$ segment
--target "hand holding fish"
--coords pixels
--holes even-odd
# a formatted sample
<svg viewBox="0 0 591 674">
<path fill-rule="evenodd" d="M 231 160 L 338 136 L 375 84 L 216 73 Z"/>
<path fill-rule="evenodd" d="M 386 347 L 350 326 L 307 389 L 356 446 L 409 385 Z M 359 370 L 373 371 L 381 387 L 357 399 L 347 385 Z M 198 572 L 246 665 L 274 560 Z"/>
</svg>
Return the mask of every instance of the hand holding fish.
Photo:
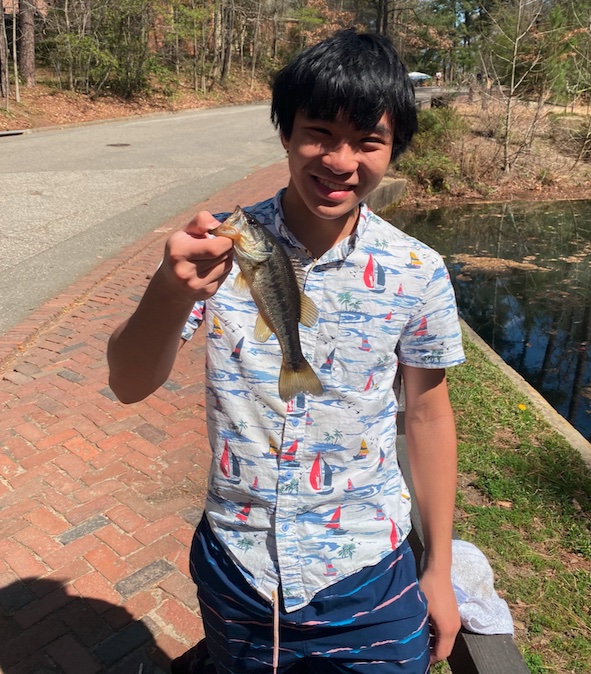
<svg viewBox="0 0 591 674">
<path fill-rule="evenodd" d="M 190 298 L 194 301 L 205 300 L 214 295 L 232 268 L 232 241 L 226 238 L 209 237 L 208 232 L 221 224 L 208 212 L 201 211 L 182 229 L 172 234 L 168 239 L 160 272 L 165 281 L 173 288 L 175 293 L 181 293 L 183 297 Z"/>
</svg>

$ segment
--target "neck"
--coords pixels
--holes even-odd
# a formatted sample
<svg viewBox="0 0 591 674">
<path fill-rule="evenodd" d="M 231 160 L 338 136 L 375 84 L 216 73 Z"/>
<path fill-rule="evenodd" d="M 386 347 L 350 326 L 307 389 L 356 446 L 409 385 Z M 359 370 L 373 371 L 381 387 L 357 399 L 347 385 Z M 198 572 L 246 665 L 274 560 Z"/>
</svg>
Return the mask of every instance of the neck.
<svg viewBox="0 0 591 674">
<path fill-rule="evenodd" d="M 284 196 L 283 201 L 284 219 L 286 227 L 311 254 L 316 260 L 342 240 L 348 238 L 356 229 L 360 211 L 359 206 L 344 216 L 336 219 L 325 219 L 308 214 L 305 220 L 292 211 Z"/>
</svg>

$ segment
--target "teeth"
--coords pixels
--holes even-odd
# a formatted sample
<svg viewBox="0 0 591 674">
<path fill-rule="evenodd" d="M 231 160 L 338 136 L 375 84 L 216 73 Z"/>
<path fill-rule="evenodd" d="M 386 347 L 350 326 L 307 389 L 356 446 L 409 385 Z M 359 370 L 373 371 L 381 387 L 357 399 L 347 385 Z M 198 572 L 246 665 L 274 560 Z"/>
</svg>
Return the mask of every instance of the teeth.
<svg viewBox="0 0 591 674">
<path fill-rule="evenodd" d="M 317 177 L 318 182 L 324 186 L 328 187 L 330 189 L 337 191 L 347 191 L 352 189 L 353 186 L 340 184 L 332 183 L 326 180 Z"/>
</svg>

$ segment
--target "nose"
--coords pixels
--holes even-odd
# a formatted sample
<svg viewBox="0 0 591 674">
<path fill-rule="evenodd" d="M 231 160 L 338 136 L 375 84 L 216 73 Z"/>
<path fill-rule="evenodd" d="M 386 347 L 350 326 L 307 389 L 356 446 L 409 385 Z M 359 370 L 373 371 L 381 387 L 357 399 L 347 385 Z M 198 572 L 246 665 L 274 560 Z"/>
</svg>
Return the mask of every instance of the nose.
<svg viewBox="0 0 591 674">
<path fill-rule="evenodd" d="M 359 163 L 355 149 L 349 143 L 342 143 L 337 146 L 332 147 L 326 151 L 323 157 L 323 165 L 335 174 L 340 174 L 353 173 L 357 168 Z"/>
</svg>

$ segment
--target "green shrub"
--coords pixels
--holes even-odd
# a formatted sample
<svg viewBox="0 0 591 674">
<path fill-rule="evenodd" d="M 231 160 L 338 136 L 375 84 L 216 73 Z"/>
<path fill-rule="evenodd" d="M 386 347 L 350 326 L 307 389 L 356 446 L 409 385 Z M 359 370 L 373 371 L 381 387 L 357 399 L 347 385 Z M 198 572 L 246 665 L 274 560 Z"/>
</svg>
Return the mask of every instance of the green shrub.
<svg viewBox="0 0 591 674">
<path fill-rule="evenodd" d="M 419 130 L 413 140 L 411 147 L 398 161 L 396 168 L 420 185 L 434 192 L 449 191 L 454 181 L 459 174 L 459 168 L 457 164 L 448 154 L 454 142 L 458 141 L 465 131 L 465 124 L 456 111 L 450 107 L 418 111 Z"/>
<path fill-rule="evenodd" d="M 419 153 L 411 151 L 401 157 L 398 163 L 399 170 L 420 185 L 434 192 L 450 191 L 453 179 L 457 177 L 459 170 L 457 165 L 446 155 L 439 151 L 430 149 Z"/>
</svg>

